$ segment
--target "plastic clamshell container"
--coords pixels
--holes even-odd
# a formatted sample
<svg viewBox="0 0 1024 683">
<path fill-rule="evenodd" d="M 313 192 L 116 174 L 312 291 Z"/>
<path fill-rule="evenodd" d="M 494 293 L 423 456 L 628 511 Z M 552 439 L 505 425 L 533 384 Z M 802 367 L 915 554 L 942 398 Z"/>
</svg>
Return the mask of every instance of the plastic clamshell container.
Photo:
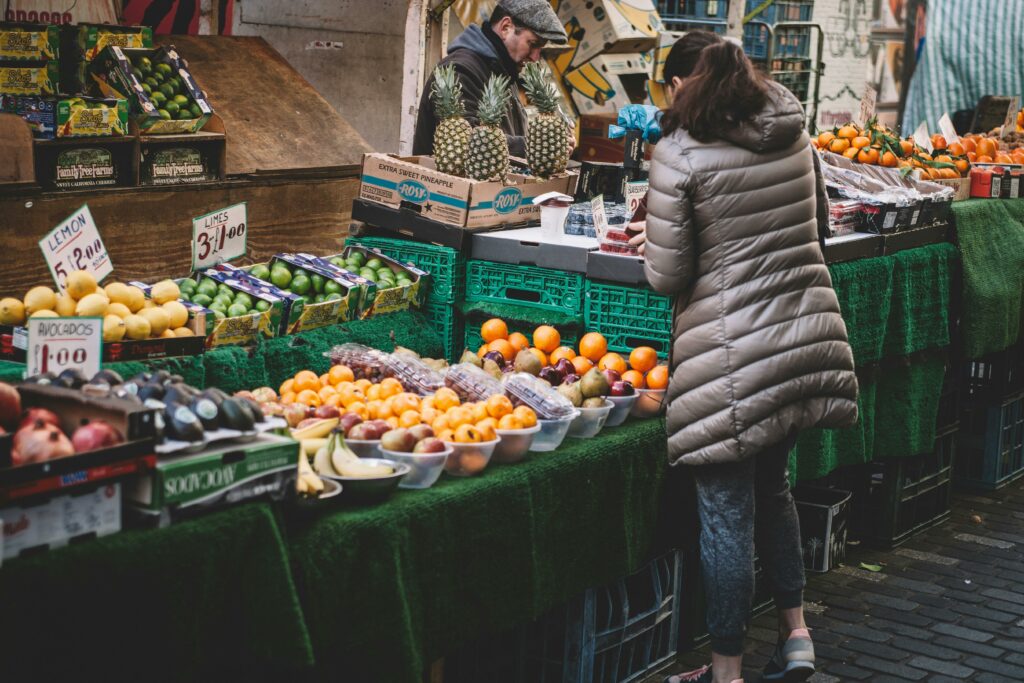
<svg viewBox="0 0 1024 683">
<path fill-rule="evenodd" d="M 541 424 L 529 428 L 509 430 L 497 429 L 496 433 L 500 437 L 500 441 L 493 455 L 493 461 L 507 464 L 521 462 L 525 457 L 530 449 L 535 437 L 541 430 Z"/>
<path fill-rule="evenodd" d="M 662 389 L 637 389 L 638 397 L 630 413 L 633 417 L 642 418 L 649 418 L 656 417 L 664 411 L 664 403 L 666 390 Z"/>
<path fill-rule="evenodd" d="M 605 422 L 604 427 L 615 427 L 620 425 L 626 420 L 639 397 L 639 394 L 635 393 L 633 395 L 625 396 L 608 396 L 607 399 L 614 405 Z"/>
<path fill-rule="evenodd" d="M 468 401 L 473 402 L 486 400 L 489 396 L 502 393 L 501 382 L 480 368 L 469 363 L 460 363 L 449 367 L 444 377 L 444 384 L 456 392 L 462 401 Z"/>
<path fill-rule="evenodd" d="M 382 358 L 382 377 L 393 377 L 399 380 L 406 391 L 412 392 L 424 396 L 434 393 L 444 385 L 444 377 L 428 367 L 418 359 L 407 355 L 384 354 Z"/>
<path fill-rule="evenodd" d="M 438 480 L 442 473 L 448 457 L 454 451 L 448 443 L 448 448 L 443 452 L 421 453 L 411 453 L 391 451 L 385 449 L 381 449 L 384 458 L 403 464 L 409 465 L 410 471 L 401 481 L 398 486 L 404 489 L 424 489 L 429 488 Z"/>
<path fill-rule="evenodd" d="M 376 382 L 383 378 L 384 358 L 388 355 L 381 351 L 356 343 L 345 343 L 334 347 L 323 355 L 330 359 L 332 365 L 344 365 L 352 369 L 355 379 L 366 379 Z"/>
<path fill-rule="evenodd" d="M 531 452 L 547 452 L 555 450 L 560 446 L 566 435 L 571 424 L 581 413 L 575 408 L 572 414 L 556 420 L 539 420 L 540 431 L 536 434 L 530 447 Z"/>
<path fill-rule="evenodd" d="M 581 413 L 570 425 L 568 432 L 568 437 L 579 438 L 590 438 L 597 435 L 603 427 L 607 418 L 615 404 L 610 401 L 606 400 L 604 405 L 600 407 L 590 408 L 582 407 L 578 409 Z"/>
<path fill-rule="evenodd" d="M 502 384 L 506 393 L 514 402 L 525 404 L 534 410 L 538 417 L 545 420 L 550 420 L 563 418 L 571 414 L 575 410 L 571 402 L 555 390 L 545 381 L 526 373 L 513 373 L 503 377 Z"/>
<path fill-rule="evenodd" d="M 497 445 L 501 438 L 492 441 L 471 443 L 449 443 L 453 450 L 447 457 L 444 468 L 447 473 L 456 476 L 474 476 L 481 473 L 490 461 Z"/>
<path fill-rule="evenodd" d="M 345 438 L 345 444 L 360 458 L 380 458 L 383 450 L 380 446 L 380 440 L 357 440 Z"/>
</svg>

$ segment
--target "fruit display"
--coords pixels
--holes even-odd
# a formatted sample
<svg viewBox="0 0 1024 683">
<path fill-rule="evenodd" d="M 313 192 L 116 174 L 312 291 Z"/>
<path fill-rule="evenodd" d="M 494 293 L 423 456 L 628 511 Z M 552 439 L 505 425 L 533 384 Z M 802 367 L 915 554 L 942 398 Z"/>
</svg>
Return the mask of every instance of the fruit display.
<svg viewBox="0 0 1024 683">
<path fill-rule="evenodd" d="M 435 108 L 435 115 L 439 122 L 435 130 L 433 140 L 433 155 L 437 169 L 443 173 L 459 176 L 465 175 L 465 161 L 468 151 L 468 143 L 472 128 L 465 118 L 465 108 L 462 98 L 461 84 L 456 76 L 454 64 L 438 66 L 435 70 L 431 91 L 431 100 Z"/>
<path fill-rule="evenodd" d="M 0 94 L 8 95 L 51 96 L 57 94 L 59 87 L 59 69 L 56 61 L 51 61 L 0 62 Z"/>
<path fill-rule="evenodd" d="M 60 31 L 59 26 L 53 25 L 30 23 L 0 22 L 0 60 L 9 61 L 18 61 L 57 60 L 60 55 Z"/>
<path fill-rule="evenodd" d="M 928 152 L 917 145 L 912 138 L 901 139 L 894 131 L 872 119 L 864 128 L 851 124 L 837 127 L 830 131 L 824 131 L 812 140 L 812 145 L 819 149 L 841 155 L 857 163 L 903 169 L 921 179 L 939 180 L 966 177 L 969 173 L 971 161 L 963 149 L 948 149 L 942 136 L 932 136 L 933 152 Z"/>
<path fill-rule="evenodd" d="M 400 266 L 393 268 L 391 260 L 379 255 L 374 255 L 368 250 L 350 247 L 341 255 L 328 259 L 332 264 L 347 270 L 375 283 L 379 289 L 386 289 L 409 286 L 413 284 L 412 274 Z"/>
<path fill-rule="evenodd" d="M 331 361 L 332 365 L 342 365 L 350 369 L 355 378 L 368 380 L 372 382 L 389 378 L 397 379 L 401 385 L 421 395 L 428 395 L 443 386 L 443 378 L 441 374 L 430 367 L 421 359 L 405 353 L 389 354 L 358 344 L 348 343 L 333 347 L 326 355 Z"/>
<path fill-rule="evenodd" d="M 212 312 L 215 319 L 220 320 L 230 317 L 240 317 L 250 315 L 256 315 L 269 311 L 272 303 L 264 299 L 259 299 L 246 292 L 235 289 L 226 284 L 207 277 L 196 279 L 190 277 L 180 280 L 177 284 L 181 301 L 194 303 Z"/>
<path fill-rule="evenodd" d="M 470 133 L 465 163 L 466 176 L 474 180 L 495 181 L 503 181 L 508 173 L 509 163 L 509 153 L 507 139 L 500 126 L 507 112 L 510 95 L 508 78 L 503 75 L 492 74 L 485 85 L 480 98 L 477 111 L 479 123 Z"/>
<path fill-rule="evenodd" d="M 361 304 L 361 317 L 404 310 L 422 304 L 426 296 L 428 281 L 428 273 L 417 268 L 411 264 L 404 264 L 375 250 L 356 245 L 349 245 L 342 254 L 325 258 L 329 267 L 338 269 L 338 274 L 349 278 L 358 277 L 376 285 L 375 291 L 368 289 Z"/>
<path fill-rule="evenodd" d="M 204 113 L 198 103 L 187 93 L 184 81 L 171 64 L 163 62 L 154 64 L 148 56 L 141 55 L 131 59 L 133 75 L 139 80 L 142 90 L 150 99 L 156 107 L 157 114 L 164 120 L 178 119 L 183 120 L 200 118 Z"/>
<path fill-rule="evenodd" d="M 552 76 L 542 62 L 534 62 L 526 65 L 523 72 L 523 84 L 529 102 L 538 109 L 538 114 L 529 120 L 527 140 L 527 161 L 533 173 L 542 178 L 547 178 L 564 172 L 567 166 L 569 150 L 569 132 L 565 121 L 559 112 L 559 95 L 552 81 Z"/>
<path fill-rule="evenodd" d="M 24 326 L 29 318 L 94 317 L 103 319 L 103 341 L 107 343 L 124 341 L 194 336 L 195 332 L 189 326 L 189 311 L 178 301 L 179 293 L 178 286 L 172 281 L 166 280 L 154 285 L 148 299 L 141 288 L 120 282 L 114 282 L 101 287 L 88 271 L 72 271 L 65 280 L 65 291 L 61 294 L 46 286 L 33 287 L 20 299 L 9 297 L 0 299 L 0 325 Z"/>
<path fill-rule="evenodd" d="M 17 115 L 27 122 L 36 139 L 51 139 L 55 137 L 91 137 L 124 135 L 128 134 L 128 115 L 127 102 L 122 99 L 108 99 L 81 97 L 57 97 L 0 95 L 0 111 Z"/>
</svg>

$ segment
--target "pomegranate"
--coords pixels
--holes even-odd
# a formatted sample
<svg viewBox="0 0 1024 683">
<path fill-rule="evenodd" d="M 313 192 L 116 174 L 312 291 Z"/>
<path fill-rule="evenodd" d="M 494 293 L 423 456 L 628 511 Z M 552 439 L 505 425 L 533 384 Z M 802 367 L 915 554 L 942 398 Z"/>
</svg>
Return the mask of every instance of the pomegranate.
<svg viewBox="0 0 1024 683">
<path fill-rule="evenodd" d="M 110 424 L 102 420 L 95 420 L 84 424 L 77 429 L 72 436 L 71 442 L 75 452 L 80 453 L 109 447 L 124 442 L 121 434 Z"/>
<path fill-rule="evenodd" d="M 59 429 L 60 423 L 58 416 L 50 410 L 43 408 L 34 407 L 27 410 L 19 425 L 19 429 L 29 425 L 33 425 L 36 421 L 41 421 L 45 423 L 50 424 Z"/>
<path fill-rule="evenodd" d="M 15 426 L 18 422 L 21 415 L 21 404 L 20 395 L 14 387 L 6 383 L 0 383 L 0 424 L 5 428 L 9 429 Z"/>
<path fill-rule="evenodd" d="M 42 462 L 51 459 L 71 455 L 75 452 L 71 443 L 63 433 L 56 427 L 41 420 L 38 420 L 32 424 L 23 427 L 15 434 L 12 450 L 12 464 L 17 465 Z"/>
</svg>

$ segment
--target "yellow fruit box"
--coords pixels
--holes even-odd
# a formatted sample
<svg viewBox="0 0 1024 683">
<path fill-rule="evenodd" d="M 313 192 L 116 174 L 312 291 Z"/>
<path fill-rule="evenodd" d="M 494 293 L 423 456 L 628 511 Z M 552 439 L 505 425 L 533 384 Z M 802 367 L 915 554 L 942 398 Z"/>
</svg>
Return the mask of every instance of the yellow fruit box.
<svg viewBox="0 0 1024 683">
<path fill-rule="evenodd" d="M 549 192 L 574 195 L 578 174 L 570 169 L 561 175 L 546 180 L 516 172 L 509 173 L 505 182 L 473 180 L 443 173 L 436 169 L 433 158 L 428 156 L 408 157 L 378 153 L 366 153 L 363 157 L 360 193 L 360 199 L 396 209 L 410 211 L 427 219 L 470 230 L 540 221 L 540 207 L 532 203 L 533 198 Z M 511 167 L 525 172 L 526 166 L 523 160 L 510 158 Z"/>
</svg>

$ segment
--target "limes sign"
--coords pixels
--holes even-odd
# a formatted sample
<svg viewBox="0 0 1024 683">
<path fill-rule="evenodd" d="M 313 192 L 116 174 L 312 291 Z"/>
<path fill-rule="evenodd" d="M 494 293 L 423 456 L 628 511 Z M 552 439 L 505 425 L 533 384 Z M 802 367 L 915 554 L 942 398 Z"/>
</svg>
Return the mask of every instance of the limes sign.
<svg viewBox="0 0 1024 683">
<path fill-rule="evenodd" d="M 58 374 L 67 369 L 78 368 L 87 377 L 93 377 L 101 368 L 103 322 L 102 318 L 78 317 L 61 318 L 29 318 L 28 323 L 28 337 L 26 367 L 26 377 L 47 373 Z"/>
<path fill-rule="evenodd" d="M 204 215 L 193 219 L 192 269 L 196 270 L 207 267 L 245 255 L 247 244 L 247 204 L 243 202 Z"/>
<path fill-rule="evenodd" d="M 113 271 L 113 267 L 90 211 L 86 204 L 58 225 L 38 243 L 53 277 L 60 291 L 64 292 L 66 279 L 71 272 L 83 270 L 92 274 L 98 282 Z"/>
</svg>

